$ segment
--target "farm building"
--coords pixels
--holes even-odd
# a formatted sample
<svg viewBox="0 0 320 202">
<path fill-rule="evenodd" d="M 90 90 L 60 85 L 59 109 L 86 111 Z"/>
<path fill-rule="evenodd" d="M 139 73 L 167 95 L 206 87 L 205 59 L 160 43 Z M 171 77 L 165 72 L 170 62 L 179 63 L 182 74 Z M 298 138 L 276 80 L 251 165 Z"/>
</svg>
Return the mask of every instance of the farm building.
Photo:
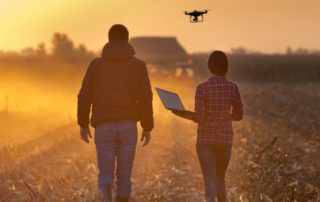
<svg viewBox="0 0 320 202">
<path fill-rule="evenodd" d="M 175 37 L 136 37 L 131 39 L 129 43 L 133 46 L 136 52 L 137 57 L 142 59 L 148 63 L 159 64 L 175 64 L 182 61 L 187 61 L 189 57 L 187 53 L 183 47 L 179 43 Z"/>
</svg>

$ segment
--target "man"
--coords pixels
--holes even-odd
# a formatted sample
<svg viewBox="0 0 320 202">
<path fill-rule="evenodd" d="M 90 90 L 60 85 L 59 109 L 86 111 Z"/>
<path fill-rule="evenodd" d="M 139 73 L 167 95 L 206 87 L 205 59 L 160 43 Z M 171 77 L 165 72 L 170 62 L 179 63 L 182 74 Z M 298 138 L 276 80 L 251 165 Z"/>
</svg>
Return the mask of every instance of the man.
<svg viewBox="0 0 320 202">
<path fill-rule="evenodd" d="M 92 138 L 89 128 L 89 118 L 90 110 L 92 107 L 91 120 L 91 124 L 95 129 L 95 136 L 94 140 L 96 147 L 99 172 L 98 181 L 100 195 L 103 201 L 112 201 L 113 176 L 116 175 L 116 202 L 129 201 L 131 189 L 131 175 L 134 159 L 137 140 L 137 129 L 136 122 L 140 120 L 140 124 L 143 129 L 141 141 L 144 141 L 143 147 L 150 142 L 153 125 L 152 94 L 150 82 L 147 71 L 146 64 L 142 61 L 134 57 L 135 53 L 131 45 L 128 44 L 129 34 L 127 28 L 119 23 L 111 27 L 109 31 L 109 42 L 104 46 L 101 57 L 93 60 L 89 66 L 83 80 L 81 88 L 78 97 L 78 121 L 81 137 L 85 142 L 89 143 L 89 138 Z"/>
</svg>

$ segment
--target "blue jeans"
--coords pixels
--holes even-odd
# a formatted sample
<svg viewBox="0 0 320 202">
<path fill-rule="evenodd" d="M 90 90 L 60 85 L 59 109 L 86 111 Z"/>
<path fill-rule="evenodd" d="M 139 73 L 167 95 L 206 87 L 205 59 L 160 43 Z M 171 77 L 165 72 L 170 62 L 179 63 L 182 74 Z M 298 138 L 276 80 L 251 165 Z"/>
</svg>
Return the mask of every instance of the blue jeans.
<svg viewBox="0 0 320 202">
<path fill-rule="evenodd" d="M 204 180 L 205 188 L 205 192 L 206 200 L 211 202 L 212 201 L 225 202 L 226 200 L 225 178 L 225 174 L 230 160 L 231 154 L 231 145 L 209 144 L 197 144 L 196 146 L 198 158 L 200 163 L 201 168 Z"/>
<path fill-rule="evenodd" d="M 103 124 L 99 125 L 95 128 L 95 136 L 94 141 L 96 146 L 98 169 L 99 167 L 98 183 L 100 188 L 108 185 L 113 186 L 114 175 L 116 175 L 116 193 L 118 197 L 129 197 L 131 190 L 131 173 L 132 171 L 137 141 L 137 127 L 135 121 L 127 120 L 121 121 L 116 121 Z"/>
</svg>

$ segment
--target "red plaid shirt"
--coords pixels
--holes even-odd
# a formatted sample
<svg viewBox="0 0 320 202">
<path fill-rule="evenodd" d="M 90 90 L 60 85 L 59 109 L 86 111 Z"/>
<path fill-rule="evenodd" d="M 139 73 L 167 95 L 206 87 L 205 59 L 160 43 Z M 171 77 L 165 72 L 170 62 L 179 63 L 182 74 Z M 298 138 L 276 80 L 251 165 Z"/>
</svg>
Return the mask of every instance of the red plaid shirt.
<svg viewBox="0 0 320 202">
<path fill-rule="evenodd" d="M 197 140 L 197 144 L 210 144 L 217 143 L 232 144 L 233 135 L 232 124 L 233 120 L 237 121 L 242 119 L 243 115 L 243 106 L 238 88 L 238 86 L 222 76 L 212 76 L 206 81 L 198 85 L 196 90 L 195 101 L 195 115 L 194 119 L 198 124 L 197 134 L 198 132 Z"/>
</svg>

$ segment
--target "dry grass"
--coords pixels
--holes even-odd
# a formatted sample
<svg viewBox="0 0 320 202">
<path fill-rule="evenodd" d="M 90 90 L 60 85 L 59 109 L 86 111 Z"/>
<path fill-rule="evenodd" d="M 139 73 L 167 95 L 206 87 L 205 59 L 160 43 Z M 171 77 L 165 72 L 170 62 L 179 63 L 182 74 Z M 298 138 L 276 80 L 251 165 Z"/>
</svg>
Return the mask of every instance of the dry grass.
<svg viewBox="0 0 320 202">
<path fill-rule="evenodd" d="M 319 173 L 320 163 L 318 155 L 320 148 L 320 128 L 318 114 L 320 110 L 320 84 L 314 83 L 306 83 L 302 85 L 269 83 L 260 84 L 252 83 L 239 83 L 245 105 L 245 119 L 241 122 L 234 124 L 235 131 L 233 153 L 227 176 L 228 195 L 229 201 L 319 201 L 320 183 Z M 56 126 L 42 125 L 48 117 L 42 116 L 33 122 L 28 121 L 28 111 L 23 117 L 14 113 L 8 114 L 1 114 L 1 122 L 7 123 L 0 126 L 2 131 L 11 132 L 10 144 L 2 144 L 0 151 L 0 201 L 98 201 L 96 190 L 96 179 L 97 171 L 94 143 L 88 145 L 80 140 L 77 127 L 74 122 L 70 124 L 66 121 Z M 140 202 L 155 201 L 188 201 L 193 202 L 203 201 L 204 195 L 202 178 L 195 152 L 196 125 L 187 121 L 176 118 L 169 112 L 163 109 L 155 95 L 155 116 L 156 124 L 151 145 L 145 148 L 137 144 L 137 153 L 133 175 L 134 186 L 132 196 L 134 201 Z M 195 83 L 192 79 L 170 77 L 152 76 L 153 85 L 164 87 L 179 92 L 187 107 L 192 109 Z M 69 106 L 75 106 L 73 93 L 77 90 L 71 90 L 72 94 L 61 99 Z M 25 131 L 28 138 L 21 144 L 21 131 Z M 78 84 L 74 84 L 72 89 L 78 89 Z M 12 122 L 5 122 L 9 115 Z M 272 144 L 274 137 L 278 138 Z"/>
</svg>

